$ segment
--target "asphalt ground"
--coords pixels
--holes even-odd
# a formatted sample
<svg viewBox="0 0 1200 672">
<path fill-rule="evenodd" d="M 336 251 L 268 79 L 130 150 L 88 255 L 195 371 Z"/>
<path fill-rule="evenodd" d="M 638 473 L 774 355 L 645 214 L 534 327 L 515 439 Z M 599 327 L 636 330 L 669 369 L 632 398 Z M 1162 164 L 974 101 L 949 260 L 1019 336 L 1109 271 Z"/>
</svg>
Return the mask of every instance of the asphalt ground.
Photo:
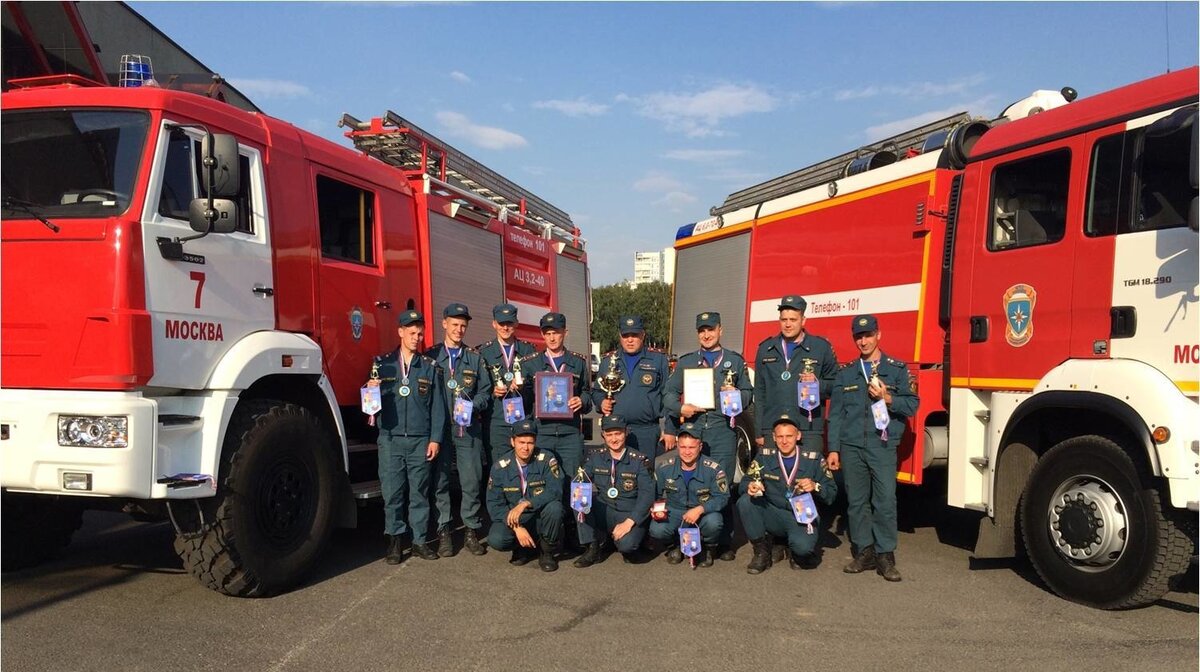
<svg viewBox="0 0 1200 672">
<path fill-rule="evenodd" d="M 137 523 L 119 514 L 93 512 L 62 557 L 38 568 L 4 575 L 0 588 L 0 662 L 5 670 L 589 670 L 843 670 L 1197 670 L 1198 606 L 1194 563 L 1175 591 L 1148 608 L 1108 613 L 1067 602 L 1048 592 L 1030 569 L 1015 561 L 975 561 L 970 553 L 979 514 L 951 509 L 927 494 L 902 490 L 900 546 L 896 556 L 905 580 L 893 585 L 873 574 L 843 575 L 850 551 L 835 519 L 823 534 L 824 562 L 814 571 L 791 570 L 785 562 L 756 577 L 744 573 L 751 551 L 741 548 L 736 561 L 694 570 L 659 559 L 627 566 L 617 554 L 591 569 L 576 569 L 567 562 L 554 574 L 509 565 L 507 552 L 427 561 L 412 559 L 397 567 L 384 564 L 379 507 L 365 510 L 359 530 L 339 530 L 308 583 L 287 594 L 258 600 L 228 598 L 203 588 L 184 573 L 172 550 L 170 525 Z"/>
</svg>

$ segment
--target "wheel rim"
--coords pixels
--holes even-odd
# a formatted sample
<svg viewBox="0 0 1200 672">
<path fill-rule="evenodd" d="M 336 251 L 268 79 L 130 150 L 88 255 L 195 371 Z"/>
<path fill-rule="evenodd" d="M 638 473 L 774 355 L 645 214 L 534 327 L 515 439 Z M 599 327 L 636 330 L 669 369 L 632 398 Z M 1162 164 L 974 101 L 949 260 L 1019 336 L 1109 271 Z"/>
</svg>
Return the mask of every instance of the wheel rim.
<svg viewBox="0 0 1200 672">
<path fill-rule="evenodd" d="M 263 534 L 272 544 L 282 548 L 290 548 L 301 543 L 309 531 L 309 524 L 315 502 L 312 472 L 299 459 L 283 459 L 273 463 L 264 475 L 257 509 L 259 526 Z"/>
<path fill-rule="evenodd" d="M 1114 488 L 1100 478 L 1090 475 L 1081 475 L 1065 480 L 1054 492 L 1048 505 L 1048 528 L 1054 547 L 1061 557 L 1080 570 L 1091 572 L 1103 571 L 1118 561 L 1124 553 L 1128 538 L 1126 507 Z"/>
</svg>

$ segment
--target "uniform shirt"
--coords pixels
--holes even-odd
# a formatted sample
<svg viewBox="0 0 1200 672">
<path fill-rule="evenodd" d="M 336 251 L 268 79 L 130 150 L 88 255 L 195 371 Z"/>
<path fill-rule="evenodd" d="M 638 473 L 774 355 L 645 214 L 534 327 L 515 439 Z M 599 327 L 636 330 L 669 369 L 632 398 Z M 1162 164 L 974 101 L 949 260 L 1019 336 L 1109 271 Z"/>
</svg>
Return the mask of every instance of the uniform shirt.
<svg viewBox="0 0 1200 672">
<path fill-rule="evenodd" d="M 871 405 L 875 402 L 867 393 L 868 384 L 859 357 L 840 368 L 835 377 L 830 408 L 829 452 L 835 452 L 846 446 L 865 448 L 884 445 L 880 430 L 875 428 Z M 890 418 L 886 446 L 893 449 L 897 447 L 905 431 L 905 421 L 916 413 L 919 400 L 912 388 L 910 375 L 906 364 L 881 352 L 876 372 L 892 396 L 892 403 L 887 407 Z M 866 373 L 870 375 L 870 364 Z"/>
<path fill-rule="evenodd" d="M 431 441 L 440 441 L 446 420 L 446 407 L 442 390 L 441 372 L 433 360 L 420 354 L 413 355 L 408 372 L 409 396 L 401 396 L 399 390 L 404 384 L 402 380 L 399 350 L 376 357 L 375 362 L 378 368 L 382 406 L 379 416 L 379 430 L 405 436 L 426 436 Z"/>
<path fill-rule="evenodd" d="M 535 449 L 525 470 L 525 488 L 523 493 L 519 463 L 513 454 L 499 460 L 493 465 L 487 486 L 486 499 L 488 512 L 495 524 L 503 525 L 509 511 L 523 501 L 529 501 L 531 511 L 540 511 L 547 503 L 560 501 L 563 494 L 563 475 L 555 457 L 547 452 Z"/>
<path fill-rule="evenodd" d="M 728 426 L 728 418 L 720 412 L 720 393 L 727 374 L 731 374 L 733 384 L 740 392 L 742 409 L 749 409 L 753 387 L 744 358 L 739 354 L 727 348 L 717 352 L 713 362 L 716 367 L 714 374 L 714 398 L 717 408 L 698 413 L 689 419 L 705 428 L 715 423 L 722 423 Z M 681 415 L 683 386 L 683 371 L 687 369 L 713 368 L 706 359 L 703 349 L 680 357 L 673 372 L 670 376 L 664 390 L 663 405 L 666 413 L 676 419 Z"/>
<path fill-rule="evenodd" d="M 648 517 L 650 507 L 653 503 L 655 487 L 649 459 L 639 452 L 626 447 L 621 458 L 614 464 L 607 447 L 590 451 L 583 467 L 586 475 L 593 483 L 594 497 L 603 502 L 609 509 L 626 514 L 637 524 L 643 523 Z M 617 488 L 617 498 L 609 497 L 608 491 L 612 487 Z"/>
<path fill-rule="evenodd" d="M 492 387 L 490 376 L 483 369 L 481 356 L 475 350 L 464 345 L 460 348 L 460 353 L 454 360 L 453 373 L 451 377 L 450 354 L 444 343 L 438 345 L 426 352 L 426 356 L 434 360 L 441 370 L 446 386 L 444 390 L 447 423 L 453 425 L 453 406 L 456 398 L 461 397 L 470 399 L 474 408 L 471 425 L 478 426 L 485 412 L 491 407 Z M 455 381 L 455 388 L 451 389 L 449 384 L 451 380 Z"/>
<path fill-rule="evenodd" d="M 515 372 L 519 370 L 520 360 L 524 357 L 537 352 L 533 345 L 520 339 L 514 339 L 513 352 L 511 366 L 506 363 L 501 345 L 497 340 L 493 339 L 480 346 L 478 350 L 480 356 L 483 361 L 482 366 L 486 370 L 493 388 L 499 383 L 511 388 L 511 382 L 505 382 L 502 377 L 498 379 L 494 376 L 495 367 L 499 367 L 502 376 L 505 371 Z M 504 414 L 499 408 L 499 404 L 493 404 L 495 411 L 492 416 L 495 423 L 503 423 Z M 533 381 L 522 381 L 525 385 Z"/>
<path fill-rule="evenodd" d="M 591 385 L 591 368 L 581 354 L 564 350 L 563 354 L 554 360 L 562 373 L 569 373 L 572 377 L 572 387 L 569 394 L 564 394 L 566 400 L 575 395 L 581 398 L 582 406 L 579 412 L 574 413 L 572 419 L 561 419 L 539 418 L 539 422 L 543 425 L 554 423 L 565 423 L 579 428 L 581 415 L 592 410 L 592 404 L 588 391 Z M 521 389 L 527 411 L 530 416 L 535 416 L 538 407 L 536 396 L 536 374 L 540 372 L 551 372 L 556 371 L 549 357 L 543 352 L 537 352 L 522 359 L 520 366 L 525 382 Z"/>
<path fill-rule="evenodd" d="M 677 453 L 672 452 L 659 463 L 655 472 L 658 499 L 666 499 L 668 511 L 677 511 L 681 513 L 696 506 L 703 506 L 705 513 L 721 511 L 729 501 L 727 476 L 716 461 L 702 456 L 697 460 L 690 480 L 686 478 L 682 463 Z"/>
<path fill-rule="evenodd" d="M 778 450 L 771 448 L 764 448 L 754 460 L 762 470 L 761 477 L 765 491 L 764 496 L 769 505 L 786 510 L 792 510 L 788 497 L 801 493 L 798 486 L 800 478 L 812 479 L 818 486 L 812 495 L 827 504 L 832 504 L 837 496 L 837 485 L 821 454 L 814 451 L 801 451 L 798 446 L 794 454 L 800 462 L 790 489 L 787 484 L 785 475 L 780 465 L 780 456 Z M 746 475 L 741 482 L 741 491 L 745 495 L 752 479 Z"/>
<path fill-rule="evenodd" d="M 600 386 L 599 380 L 611 371 L 616 373 L 625 383 L 619 392 L 614 395 L 614 408 L 612 414 L 624 417 L 628 423 L 638 425 L 657 424 L 663 415 L 663 391 L 669 375 L 669 364 L 666 356 L 661 352 L 644 348 L 638 353 L 630 375 L 623 360 L 623 351 L 611 351 L 603 357 L 597 377 L 592 383 L 591 397 L 595 408 L 599 408 L 608 395 Z M 616 353 L 615 366 L 612 356 Z"/>
<path fill-rule="evenodd" d="M 800 411 L 798 401 L 798 383 L 805 368 L 805 359 L 810 360 L 812 371 L 820 382 L 821 405 L 812 411 L 813 420 L 809 424 L 807 412 L 800 412 L 797 418 L 802 432 L 822 432 L 824 427 L 823 419 L 825 403 L 830 397 L 834 377 L 838 369 L 833 349 L 827 340 L 805 331 L 803 340 L 794 348 L 790 358 L 790 365 L 782 349 L 783 343 L 779 334 L 760 342 L 755 359 L 754 402 L 756 426 L 761 436 L 769 436 L 773 430 L 768 421 L 783 412 L 794 414 Z M 786 382 L 781 377 L 785 369 L 792 374 Z"/>
</svg>

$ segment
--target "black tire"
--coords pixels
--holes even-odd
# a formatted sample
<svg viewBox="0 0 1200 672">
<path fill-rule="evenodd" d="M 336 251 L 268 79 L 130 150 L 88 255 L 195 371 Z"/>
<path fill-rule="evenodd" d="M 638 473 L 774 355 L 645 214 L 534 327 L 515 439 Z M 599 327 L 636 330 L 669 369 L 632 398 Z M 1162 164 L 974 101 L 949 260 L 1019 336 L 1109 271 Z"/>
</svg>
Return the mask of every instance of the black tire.
<svg viewBox="0 0 1200 672">
<path fill-rule="evenodd" d="M 240 403 L 231 420 L 224 444 L 218 495 L 205 508 L 214 512 L 210 527 L 195 535 L 178 535 L 174 546 L 186 569 L 205 586 L 228 595 L 243 597 L 264 597 L 286 590 L 298 583 L 315 562 L 329 538 L 334 523 L 336 482 L 339 477 L 330 434 L 310 411 L 293 404 L 270 400 L 252 400 Z"/>
<path fill-rule="evenodd" d="M 82 523 L 83 501 L 77 498 L 42 495 L 33 495 L 4 492 L 0 509 L 2 516 L 2 539 L 1 543 L 2 570 L 6 572 L 35 566 L 55 556 L 68 545 L 75 531 L 79 529 Z"/>
<path fill-rule="evenodd" d="M 1067 599 L 1100 609 L 1127 609 L 1151 604 L 1168 592 L 1170 579 L 1187 568 L 1192 545 L 1178 525 L 1164 514 L 1158 491 L 1151 485 L 1149 476 L 1113 440 L 1091 435 L 1068 439 L 1050 449 L 1034 467 L 1022 499 L 1020 515 L 1022 536 L 1030 562 L 1051 590 Z M 1059 527 L 1052 527 L 1055 516 Z"/>
</svg>

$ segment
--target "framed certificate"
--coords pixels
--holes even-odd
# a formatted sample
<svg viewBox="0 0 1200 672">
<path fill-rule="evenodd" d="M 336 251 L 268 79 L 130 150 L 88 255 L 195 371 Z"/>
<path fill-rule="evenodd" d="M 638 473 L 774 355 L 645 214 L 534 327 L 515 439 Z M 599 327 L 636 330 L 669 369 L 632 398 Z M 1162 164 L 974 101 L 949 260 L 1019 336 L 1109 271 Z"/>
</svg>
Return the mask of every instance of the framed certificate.
<svg viewBox="0 0 1200 672">
<path fill-rule="evenodd" d="M 540 372 L 535 374 L 535 414 L 536 418 L 557 419 L 571 419 L 574 415 L 567 402 L 573 395 L 573 377 L 570 373 L 548 372 Z"/>
<path fill-rule="evenodd" d="M 714 370 L 710 368 L 697 368 L 695 369 L 684 369 L 683 374 L 683 394 L 682 399 L 683 403 L 690 404 L 703 409 L 715 409 L 715 398 L 714 389 L 715 385 Z"/>
</svg>

